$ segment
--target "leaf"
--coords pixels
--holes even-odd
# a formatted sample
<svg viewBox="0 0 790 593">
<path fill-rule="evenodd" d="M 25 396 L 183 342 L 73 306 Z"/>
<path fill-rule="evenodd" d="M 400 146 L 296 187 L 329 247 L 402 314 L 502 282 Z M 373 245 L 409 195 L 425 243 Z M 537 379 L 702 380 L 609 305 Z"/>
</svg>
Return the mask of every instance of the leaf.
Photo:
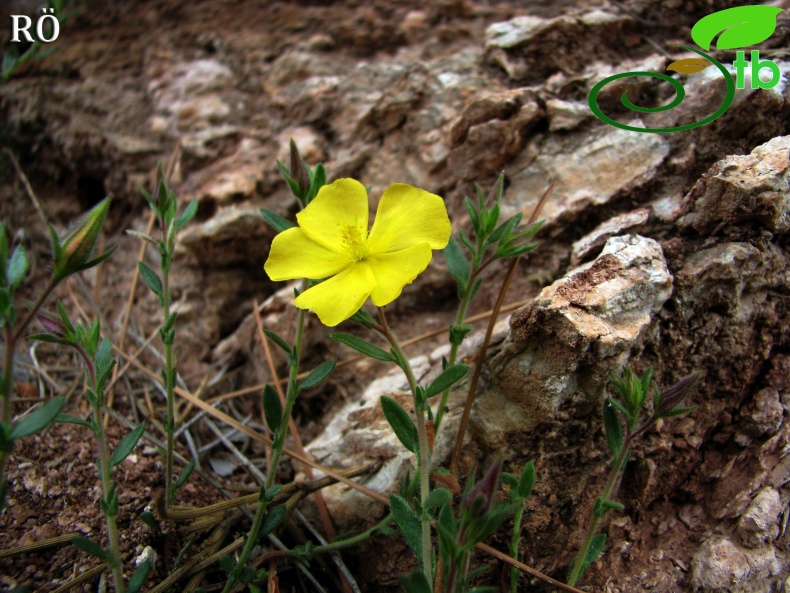
<svg viewBox="0 0 790 593">
<path fill-rule="evenodd" d="M 109 562 L 111 558 L 108 552 L 103 549 L 98 543 L 88 538 L 80 536 L 75 536 L 71 539 L 71 543 L 78 549 L 103 560 Z"/>
<path fill-rule="evenodd" d="M 473 202 L 469 197 L 465 197 L 465 203 L 467 211 L 469 214 L 473 227 L 475 231 L 475 235 L 479 237 L 481 229 L 480 220 L 478 212 Z"/>
<path fill-rule="evenodd" d="M 283 413 L 282 405 L 278 394 L 272 386 L 267 384 L 264 388 L 262 395 L 264 412 L 267 425 L 272 432 L 276 433 L 281 425 Z"/>
<path fill-rule="evenodd" d="M 685 58 L 687 59 L 678 60 L 671 63 L 667 66 L 666 70 L 673 71 L 683 74 L 692 74 L 703 70 L 712 65 L 710 62 L 702 58 Z"/>
<path fill-rule="evenodd" d="M 348 346 L 372 358 L 387 362 L 391 362 L 395 360 L 392 355 L 377 347 L 357 337 L 350 334 L 340 333 L 334 333 L 329 335 L 330 338 Z"/>
<path fill-rule="evenodd" d="M 193 199 L 189 204 L 182 214 L 176 219 L 175 224 L 175 229 L 176 231 L 180 230 L 193 219 L 197 212 L 198 208 L 198 204 L 196 199 Z"/>
<path fill-rule="evenodd" d="M 14 251 L 7 269 L 7 280 L 9 289 L 12 293 L 20 285 L 28 271 L 29 267 L 29 261 L 25 250 L 22 245 L 18 245 Z"/>
<path fill-rule="evenodd" d="M 390 508 L 394 518 L 400 529 L 405 541 L 414 552 L 422 569 L 422 556 L 421 523 L 419 519 L 404 499 L 396 494 L 390 494 Z"/>
<path fill-rule="evenodd" d="M 450 387 L 465 376 L 469 366 L 462 364 L 454 364 L 443 371 L 426 389 L 426 397 L 430 398 L 442 392 Z"/>
<path fill-rule="evenodd" d="M 606 540 L 606 534 L 602 533 L 594 536 L 593 537 L 582 561 L 581 568 L 579 575 L 580 577 L 593 561 L 595 561 L 604 549 Z"/>
<path fill-rule="evenodd" d="M 452 500 L 452 494 L 447 488 L 436 488 L 430 492 L 425 502 L 424 508 L 428 509 L 440 507 L 451 502 Z"/>
<path fill-rule="evenodd" d="M 266 223 L 279 233 L 294 227 L 293 223 L 276 213 L 272 211 L 262 208 L 260 211 Z"/>
<path fill-rule="evenodd" d="M 289 356 L 291 355 L 291 349 L 285 341 L 284 339 L 274 332 L 266 329 L 264 329 L 264 332 L 267 337 L 279 347 Z"/>
<path fill-rule="evenodd" d="M 720 33 L 716 46 L 719 50 L 741 48 L 760 43 L 768 39 L 775 31 L 777 24 L 777 15 L 782 12 L 781 8 L 770 6 L 758 6 L 752 5 L 731 8 L 719 11 L 702 18 L 694 25 L 691 31 L 691 36 L 695 43 L 706 50 L 710 50 L 714 38 Z"/>
<path fill-rule="evenodd" d="M 402 575 L 400 578 L 400 583 L 403 589 L 408 593 L 432 593 L 432 590 L 427 578 L 423 572 L 418 570 L 408 575 Z"/>
<path fill-rule="evenodd" d="M 145 559 L 138 567 L 133 574 L 129 582 L 127 589 L 127 593 L 137 593 L 142 589 L 151 567 L 150 561 Z"/>
<path fill-rule="evenodd" d="M 177 489 L 181 487 L 186 482 L 193 471 L 195 466 L 194 460 L 191 460 L 185 467 L 179 475 L 175 483 L 174 488 Z"/>
<path fill-rule="evenodd" d="M 469 282 L 471 272 L 469 264 L 455 237 L 451 236 L 449 241 L 443 252 L 451 275 L 456 281 L 458 285 L 459 294 L 463 295 Z"/>
<path fill-rule="evenodd" d="M 381 396 L 381 405 L 385 416 L 400 442 L 412 453 L 416 453 L 418 449 L 418 443 L 419 439 L 417 429 L 413 421 L 410 416 L 402 406 L 392 398 L 385 396 Z"/>
<path fill-rule="evenodd" d="M 437 522 L 437 529 L 439 536 L 439 541 L 440 553 L 447 565 L 450 561 L 457 556 L 459 552 L 457 543 L 458 529 L 458 524 L 452 512 L 450 505 L 446 505 L 440 510 Z"/>
<path fill-rule="evenodd" d="M 145 430 L 145 421 L 139 426 L 133 430 L 122 439 L 112 456 L 110 462 L 110 467 L 115 467 L 127 458 L 136 445 L 139 440 L 142 436 Z"/>
<path fill-rule="evenodd" d="M 518 493 L 521 498 L 527 498 L 531 493 L 533 489 L 535 481 L 535 464 L 531 461 L 526 464 L 520 476 L 518 484 Z"/>
<path fill-rule="evenodd" d="M 10 436 L 11 440 L 16 440 L 33 434 L 42 430 L 54 421 L 65 404 L 65 398 L 58 396 L 51 399 L 41 407 L 35 411 L 29 414 L 19 422 L 12 428 Z"/>
<path fill-rule="evenodd" d="M 91 424 L 83 419 L 69 414 L 59 414 L 55 417 L 54 422 L 75 424 L 86 427 L 91 429 L 93 428 Z"/>
<path fill-rule="evenodd" d="M 624 443 L 624 439 L 621 425 L 615 407 L 611 398 L 607 398 L 604 402 L 602 409 L 605 433 L 606 438 L 614 459 L 617 459 L 622 449 Z"/>
<path fill-rule="evenodd" d="M 335 367 L 335 361 L 326 361 L 309 373 L 309 374 L 302 382 L 299 386 L 299 391 L 310 389 L 318 385 L 330 376 Z"/>
<path fill-rule="evenodd" d="M 269 534 L 282 524 L 287 514 L 287 507 L 283 503 L 274 507 L 267 513 L 260 530 L 259 537 L 263 537 Z"/>
<path fill-rule="evenodd" d="M 157 274 L 148 266 L 142 262 L 138 262 L 138 269 L 145 283 L 160 300 L 160 302 L 163 298 L 163 286 L 161 281 Z"/>
</svg>

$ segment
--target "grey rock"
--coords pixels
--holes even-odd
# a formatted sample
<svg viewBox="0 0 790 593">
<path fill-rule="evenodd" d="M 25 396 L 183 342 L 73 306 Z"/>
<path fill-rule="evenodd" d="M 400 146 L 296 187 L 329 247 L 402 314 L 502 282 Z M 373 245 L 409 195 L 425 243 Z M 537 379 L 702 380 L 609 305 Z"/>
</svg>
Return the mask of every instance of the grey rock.
<svg viewBox="0 0 790 593">
<path fill-rule="evenodd" d="M 740 547 L 725 536 L 714 536 L 702 543 L 692 561 L 692 585 L 706 591 L 741 593 L 756 593 L 766 591 L 766 579 L 779 573 L 780 567 L 774 549 L 770 546 L 749 550 Z"/>
<path fill-rule="evenodd" d="M 780 515 L 784 509 L 780 494 L 775 488 L 768 486 L 758 492 L 747 509 L 738 522 L 738 532 L 742 543 L 749 547 L 756 547 L 773 539 L 778 535 L 779 529 L 777 524 Z"/>
</svg>

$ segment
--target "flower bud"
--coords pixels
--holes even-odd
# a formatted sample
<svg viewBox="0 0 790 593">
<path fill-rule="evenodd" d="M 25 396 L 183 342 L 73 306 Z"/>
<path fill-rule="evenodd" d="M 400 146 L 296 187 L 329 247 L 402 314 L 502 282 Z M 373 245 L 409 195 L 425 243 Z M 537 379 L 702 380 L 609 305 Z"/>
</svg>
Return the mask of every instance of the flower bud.
<svg viewBox="0 0 790 593">
<path fill-rule="evenodd" d="M 103 200 L 87 213 L 85 217 L 69 234 L 60 244 L 53 234 L 53 242 L 58 242 L 55 251 L 55 278 L 59 281 L 75 273 L 91 267 L 108 257 L 111 252 L 107 252 L 92 260 L 90 258 L 96 244 L 109 208 L 110 197 Z"/>
<path fill-rule="evenodd" d="M 701 377 L 701 373 L 697 371 L 680 380 L 678 383 L 664 390 L 656 396 L 655 406 L 657 415 L 661 416 L 666 415 L 682 402 L 690 390 L 694 387 Z"/>
<path fill-rule="evenodd" d="M 475 518 L 482 516 L 491 506 L 493 502 L 500 477 L 502 466 L 502 459 L 498 459 L 492 465 L 484 477 L 464 498 L 461 507 L 466 510 Z"/>
<path fill-rule="evenodd" d="M 297 184 L 300 196 L 303 200 L 306 197 L 310 189 L 311 184 L 307 166 L 300 154 L 297 146 L 292 138 L 290 141 L 290 176 Z"/>
</svg>

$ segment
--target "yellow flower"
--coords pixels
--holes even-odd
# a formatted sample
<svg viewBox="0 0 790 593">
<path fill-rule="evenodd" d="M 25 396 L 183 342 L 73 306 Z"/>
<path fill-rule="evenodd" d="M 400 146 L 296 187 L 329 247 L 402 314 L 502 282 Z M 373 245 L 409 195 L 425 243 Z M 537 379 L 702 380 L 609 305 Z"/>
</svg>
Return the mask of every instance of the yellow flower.
<svg viewBox="0 0 790 593">
<path fill-rule="evenodd" d="M 297 307 L 314 311 L 325 325 L 332 327 L 354 315 L 369 296 L 375 306 L 383 306 L 397 299 L 405 285 L 410 283 L 429 265 L 433 249 L 442 249 L 447 245 L 451 234 L 451 226 L 443 200 L 439 196 L 406 184 L 394 184 L 384 190 L 373 226 L 368 234 L 368 196 L 363 184 L 353 179 L 341 179 L 322 187 L 313 201 L 296 215 L 299 226 L 286 230 L 275 237 L 264 269 L 271 279 L 277 281 L 302 278 L 327 280 L 301 293 L 294 302 Z"/>
</svg>

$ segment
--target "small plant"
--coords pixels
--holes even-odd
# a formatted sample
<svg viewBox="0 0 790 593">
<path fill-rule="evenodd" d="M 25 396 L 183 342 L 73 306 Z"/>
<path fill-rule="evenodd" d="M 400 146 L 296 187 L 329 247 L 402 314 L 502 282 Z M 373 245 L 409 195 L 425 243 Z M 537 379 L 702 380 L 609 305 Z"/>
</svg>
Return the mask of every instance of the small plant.
<svg viewBox="0 0 790 593">
<path fill-rule="evenodd" d="M 159 241 L 138 232 L 132 234 L 145 240 L 158 248 L 161 277 L 142 261 L 138 262 L 138 268 L 142 278 L 146 284 L 158 298 L 163 310 L 163 324 L 160 330 L 160 336 L 165 352 L 165 367 L 163 375 L 166 394 L 167 410 L 164 426 L 167 439 L 165 453 L 166 462 L 165 495 L 165 505 L 171 505 L 174 499 L 177 487 L 185 483 L 194 467 L 194 463 L 188 464 L 176 481 L 174 477 L 174 437 L 175 431 L 174 394 L 177 378 L 173 350 L 177 313 L 171 311 L 172 297 L 169 281 L 177 233 L 189 223 L 197 212 L 197 201 L 193 199 L 181 214 L 177 216 L 178 204 L 176 196 L 167 183 L 161 162 L 158 168 L 158 182 L 152 196 L 144 188 L 140 189 L 156 216 L 160 231 Z"/>
<path fill-rule="evenodd" d="M 11 401 L 13 391 L 15 350 L 30 323 L 57 286 L 66 278 L 96 265 L 111 255 L 112 249 L 94 258 L 93 252 L 108 211 L 110 200 L 106 198 L 94 207 L 62 240 L 51 226 L 50 231 L 53 259 L 53 272 L 47 284 L 21 321 L 17 323 L 17 310 L 14 299 L 28 272 L 29 264 L 27 253 L 22 245 L 18 245 L 9 256 L 9 239 L 4 225 L 0 222 L 0 328 L 4 333 L 4 360 L 0 382 L 0 395 L 2 399 L 2 413 L 0 417 L 0 513 L 4 508 L 7 485 L 5 479 L 7 461 L 16 441 L 46 428 L 55 418 L 66 402 L 60 397 L 56 397 L 18 422 L 13 424 Z"/>
<path fill-rule="evenodd" d="M 602 411 L 606 438 L 613 457 L 610 468 L 610 473 L 601 495 L 597 498 L 584 542 L 570 569 L 568 584 L 574 585 L 591 563 L 595 561 L 605 547 L 606 534 L 596 534 L 598 522 L 611 510 L 623 510 L 623 505 L 612 499 L 619 476 L 624 469 L 629 456 L 630 448 L 635 439 L 660 419 L 689 413 L 694 408 L 682 408 L 678 407 L 691 389 L 695 386 L 701 375 L 697 372 L 686 377 L 673 386 L 661 391 L 652 380 L 652 366 L 640 378 L 627 367 L 621 377 L 610 376 L 610 381 L 620 395 L 620 399 L 606 398 Z M 643 424 L 637 425 L 651 387 L 654 389 L 653 412 Z M 618 413 L 625 418 L 625 434 Z"/>
<path fill-rule="evenodd" d="M 98 468 L 102 484 L 103 496 L 99 501 L 106 523 L 110 550 L 104 550 L 98 542 L 77 535 L 71 540 L 74 546 L 108 563 L 113 573 L 115 588 L 118 593 L 125 593 L 126 587 L 123 578 L 123 567 L 116 518 L 120 511 L 117 485 L 112 479 L 112 470 L 127 458 L 145 431 L 144 423 L 126 435 L 120 442 L 111 456 L 104 427 L 106 421 L 105 402 L 105 387 L 115 364 L 112 354 L 112 343 L 106 338 L 100 340 L 100 330 L 98 321 L 94 321 L 87 327 L 72 324 L 63 305 L 57 301 L 58 315 L 43 312 L 38 319 L 47 332 L 30 336 L 31 339 L 54 343 L 75 348 L 82 359 L 86 369 L 86 382 L 85 395 L 92 407 L 92 415 L 87 420 L 66 414 L 58 414 L 57 421 L 80 425 L 89 428 L 95 436 L 99 450 Z M 151 566 L 144 561 L 133 575 L 129 589 L 129 593 L 138 593 Z"/>
</svg>

